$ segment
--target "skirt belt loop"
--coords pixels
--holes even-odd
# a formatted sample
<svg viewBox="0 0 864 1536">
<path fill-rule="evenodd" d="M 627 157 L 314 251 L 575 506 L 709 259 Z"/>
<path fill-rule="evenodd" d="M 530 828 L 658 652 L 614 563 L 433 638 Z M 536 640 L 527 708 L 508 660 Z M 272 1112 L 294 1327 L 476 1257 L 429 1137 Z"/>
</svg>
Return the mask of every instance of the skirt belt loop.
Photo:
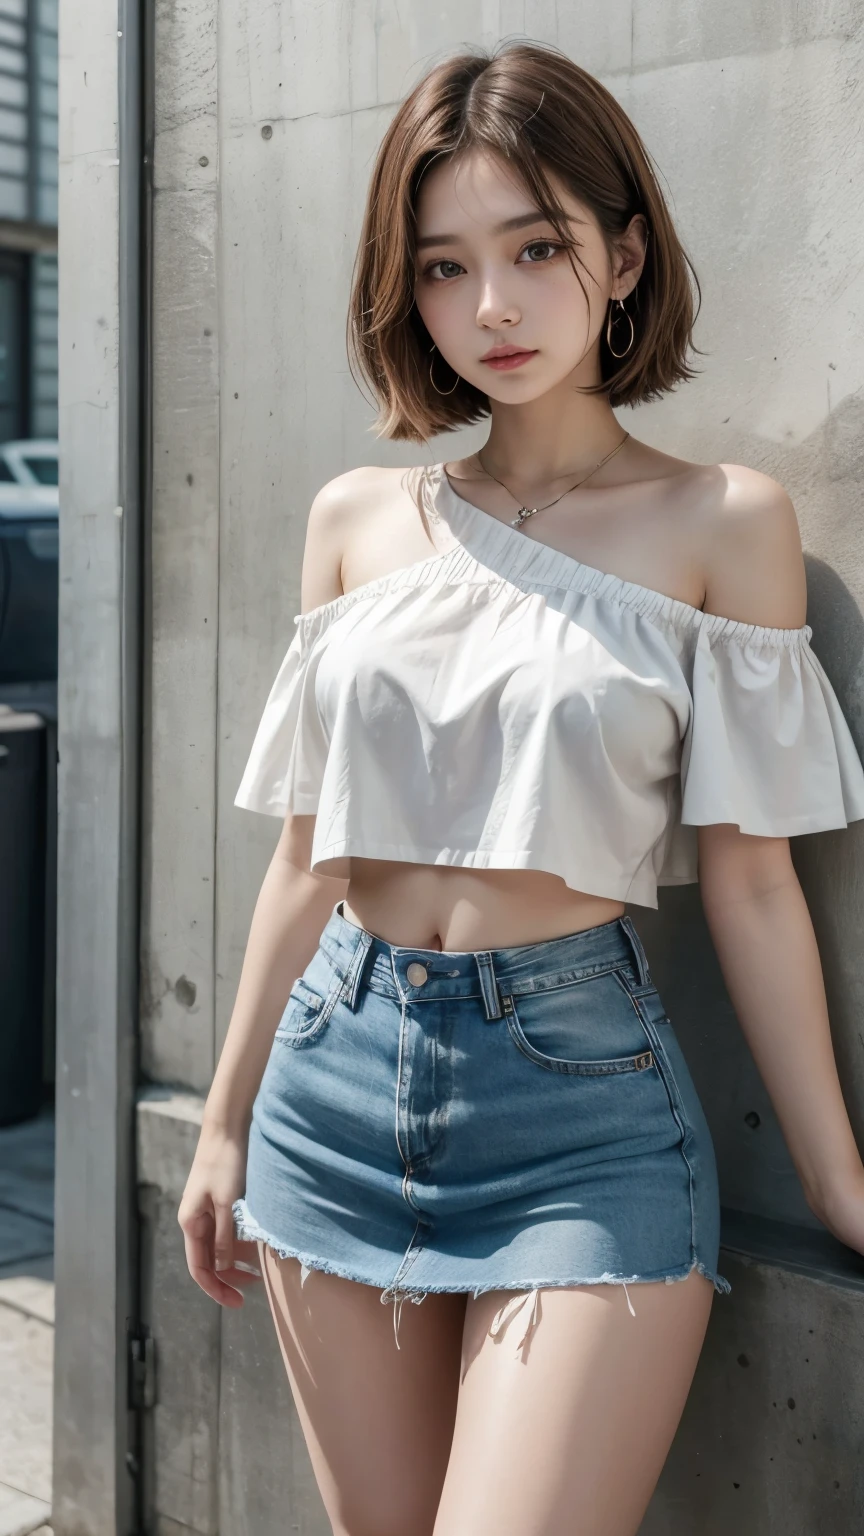
<svg viewBox="0 0 864 1536">
<path fill-rule="evenodd" d="M 651 985 L 652 981 L 648 965 L 647 956 L 640 938 L 629 915 L 623 915 L 618 918 L 619 923 L 629 942 L 641 987 Z"/>
<path fill-rule="evenodd" d="M 344 999 L 351 1011 L 356 1011 L 358 996 L 365 964 L 373 941 L 373 935 L 363 929 L 360 934 L 343 982 L 342 993 Z"/>
<path fill-rule="evenodd" d="M 503 1011 L 493 964 L 492 953 L 488 952 L 475 952 L 475 958 L 477 965 L 482 995 L 487 1021 L 503 1017 Z"/>
</svg>

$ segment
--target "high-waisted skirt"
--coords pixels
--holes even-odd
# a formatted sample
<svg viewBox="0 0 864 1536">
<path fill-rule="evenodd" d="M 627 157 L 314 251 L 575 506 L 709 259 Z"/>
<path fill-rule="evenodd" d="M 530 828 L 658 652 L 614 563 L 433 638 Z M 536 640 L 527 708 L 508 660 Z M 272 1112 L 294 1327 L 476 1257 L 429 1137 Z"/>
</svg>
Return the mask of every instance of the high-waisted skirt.
<svg viewBox="0 0 864 1536">
<path fill-rule="evenodd" d="M 668 1014 L 652 980 L 642 943 L 628 915 L 552 940 L 487 951 L 443 951 L 391 945 L 345 918 L 341 902 L 334 907 L 313 957 L 290 991 L 253 1109 L 245 1194 L 234 1206 L 236 1233 L 301 1262 L 303 1284 L 316 1269 L 380 1288 L 382 1302 L 393 1301 L 396 1342 L 402 1301 L 422 1302 L 427 1293 L 513 1291 L 507 1311 L 530 1297 L 532 1322 L 544 1288 L 681 1280 L 695 1268 L 723 1292 L 731 1287 L 718 1273 L 719 1201 L 715 1156 L 709 1128 Z"/>
</svg>

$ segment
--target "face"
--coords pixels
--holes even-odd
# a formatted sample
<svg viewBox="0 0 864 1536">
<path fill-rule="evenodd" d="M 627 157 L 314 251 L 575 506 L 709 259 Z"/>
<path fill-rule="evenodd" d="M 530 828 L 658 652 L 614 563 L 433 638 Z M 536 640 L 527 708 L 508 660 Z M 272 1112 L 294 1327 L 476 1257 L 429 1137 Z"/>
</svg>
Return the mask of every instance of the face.
<svg viewBox="0 0 864 1536">
<path fill-rule="evenodd" d="M 637 283 L 644 259 L 644 219 L 636 215 L 610 260 L 603 234 L 593 214 L 555 179 L 554 183 L 578 247 L 573 255 L 585 292 L 552 225 L 545 219 L 511 169 L 489 154 L 473 151 L 461 160 L 438 163 L 422 179 L 417 207 L 416 306 L 441 356 L 465 379 L 496 400 L 517 403 L 532 400 L 567 380 L 582 385 L 600 381 L 599 343 L 610 297 L 623 299 Z M 495 357 L 504 349 L 512 355 Z"/>
</svg>

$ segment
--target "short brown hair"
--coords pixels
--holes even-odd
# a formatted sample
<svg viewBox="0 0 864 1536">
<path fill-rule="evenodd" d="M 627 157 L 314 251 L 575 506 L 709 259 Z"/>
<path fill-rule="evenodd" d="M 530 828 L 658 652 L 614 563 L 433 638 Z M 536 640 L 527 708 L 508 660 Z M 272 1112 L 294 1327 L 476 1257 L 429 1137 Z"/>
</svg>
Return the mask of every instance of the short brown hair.
<svg viewBox="0 0 864 1536">
<path fill-rule="evenodd" d="M 586 392 L 608 392 L 611 406 L 634 405 L 655 399 L 695 373 L 686 360 L 696 314 L 693 287 L 701 300 L 698 279 L 677 235 L 648 154 L 636 130 L 615 98 L 593 77 L 550 44 L 510 42 L 492 51 L 463 52 L 432 68 L 399 107 L 379 147 L 371 179 L 353 277 L 348 322 L 348 363 L 356 382 L 355 364 L 378 398 L 377 436 L 418 442 L 489 415 L 489 396 L 463 379 L 445 398 L 433 389 L 428 372 L 431 338 L 414 303 L 416 200 L 421 177 L 434 160 L 480 148 L 512 163 L 572 256 L 576 245 L 548 175 L 550 169 L 593 212 L 610 248 L 635 214 L 644 214 L 649 230 L 643 275 L 625 304 L 635 327 L 635 341 L 628 356 L 616 361 L 601 335 L 601 383 Z M 453 376 L 443 358 L 437 359 L 440 388 L 449 389 Z"/>
</svg>

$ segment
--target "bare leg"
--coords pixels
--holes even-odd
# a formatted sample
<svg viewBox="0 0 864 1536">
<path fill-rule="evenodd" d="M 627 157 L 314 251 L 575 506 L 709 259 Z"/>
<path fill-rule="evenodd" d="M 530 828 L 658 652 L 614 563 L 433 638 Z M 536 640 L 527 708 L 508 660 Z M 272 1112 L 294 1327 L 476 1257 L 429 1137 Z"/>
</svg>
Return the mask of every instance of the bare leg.
<svg viewBox="0 0 864 1536">
<path fill-rule="evenodd" d="M 712 1283 L 695 1272 L 681 1282 L 627 1286 L 636 1317 L 630 1315 L 624 1290 L 616 1284 L 540 1291 L 538 1317 L 521 1352 L 517 1346 L 529 1320 L 530 1295 L 493 1337 L 490 1331 L 496 1313 L 515 1293 L 498 1290 L 467 1301 L 462 1378 L 452 1450 L 433 1536 L 601 1536 L 635 1536 L 669 1450 L 690 1387 L 707 1325 L 713 1293 Z"/>
<path fill-rule="evenodd" d="M 404 1304 L 399 1323 L 399 1351 L 394 1343 L 393 1304 L 381 1304 L 379 1289 L 312 1270 L 301 1290 L 300 1264 L 294 1259 L 281 1260 L 259 1243 L 261 1268 L 292 1390 L 322 1498 L 335 1536 L 431 1536 L 449 1454 L 457 1403 L 466 1294 L 428 1295 L 421 1305 Z"/>
</svg>

